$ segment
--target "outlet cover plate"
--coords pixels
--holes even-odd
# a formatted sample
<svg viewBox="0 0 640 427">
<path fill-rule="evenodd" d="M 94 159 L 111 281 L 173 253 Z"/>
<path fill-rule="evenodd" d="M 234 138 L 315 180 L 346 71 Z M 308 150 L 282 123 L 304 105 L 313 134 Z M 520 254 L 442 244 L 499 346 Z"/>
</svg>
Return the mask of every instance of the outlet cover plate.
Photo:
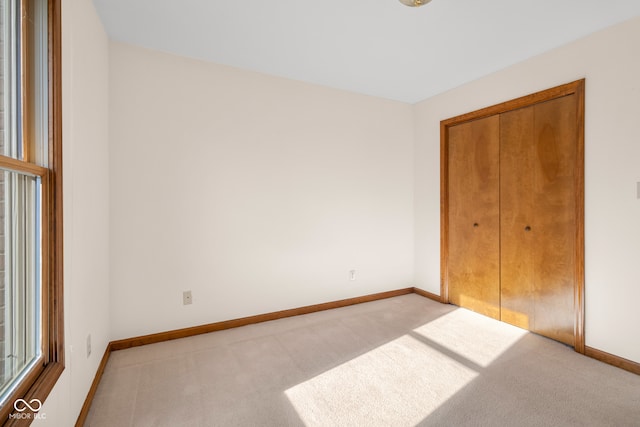
<svg viewBox="0 0 640 427">
<path fill-rule="evenodd" d="M 192 304 L 192 294 L 190 290 L 188 291 L 184 291 L 183 294 L 183 305 L 188 305 Z"/>
</svg>

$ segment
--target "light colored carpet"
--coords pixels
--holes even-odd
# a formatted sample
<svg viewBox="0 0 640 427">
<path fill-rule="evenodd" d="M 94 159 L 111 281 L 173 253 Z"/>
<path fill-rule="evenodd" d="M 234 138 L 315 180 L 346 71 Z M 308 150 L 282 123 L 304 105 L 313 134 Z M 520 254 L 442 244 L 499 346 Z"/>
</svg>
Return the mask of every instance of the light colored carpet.
<svg viewBox="0 0 640 427">
<path fill-rule="evenodd" d="M 492 426 L 640 426 L 640 377 L 580 355 L 566 346 L 463 309 L 443 305 L 413 294 L 384 300 L 131 349 L 112 353 L 85 425 L 92 426 Z"/>
</svg>

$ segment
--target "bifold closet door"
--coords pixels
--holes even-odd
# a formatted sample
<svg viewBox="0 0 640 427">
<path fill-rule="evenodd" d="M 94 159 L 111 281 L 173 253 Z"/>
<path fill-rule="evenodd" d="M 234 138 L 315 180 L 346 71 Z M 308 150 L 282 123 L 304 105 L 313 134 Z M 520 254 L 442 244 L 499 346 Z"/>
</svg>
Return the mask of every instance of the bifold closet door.
<svg viewBox="0 0 640 427">
<path fill-rule="evenodd" d="M 457 125 L 449 129 L 448 167 L 449 179 L 448 187 L 449 207 L 449 254 L 448 263 L 449 301 L 454 304 L 500 320 L 500 262 L 499 175 L 500 121 L 497 115 Z"/>
<path fill-rule="evenodd" d="M 575 255 L 577 223 L 575 215 L 576 163 L 577 140 L 575 95 L 571 95 L 505 113 L 500 115 L 500 182 L 501 320 L 574 346 L 574 296 L 576 264 Z"/>
</svg>

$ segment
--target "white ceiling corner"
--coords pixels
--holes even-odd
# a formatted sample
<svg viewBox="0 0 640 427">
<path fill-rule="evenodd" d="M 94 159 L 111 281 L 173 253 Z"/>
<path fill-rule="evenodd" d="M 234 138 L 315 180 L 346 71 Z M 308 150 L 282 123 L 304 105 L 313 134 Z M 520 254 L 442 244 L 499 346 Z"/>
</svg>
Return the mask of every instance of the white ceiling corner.
<svg viewBox="0 0 640 427">
<path fill-rule="evenodd" d="M 309 2 L 297 0 L 243 1 L 198 0 L 93 0 L 110 38 L 122 42 L 264 73 L 409 103 L 414 103 L 620 22 L 640 15 L 640 0 L 483 0 L 434 0 L 422 8 L 408 8 L 396 0 L 325 0 Z"/>
</svg>

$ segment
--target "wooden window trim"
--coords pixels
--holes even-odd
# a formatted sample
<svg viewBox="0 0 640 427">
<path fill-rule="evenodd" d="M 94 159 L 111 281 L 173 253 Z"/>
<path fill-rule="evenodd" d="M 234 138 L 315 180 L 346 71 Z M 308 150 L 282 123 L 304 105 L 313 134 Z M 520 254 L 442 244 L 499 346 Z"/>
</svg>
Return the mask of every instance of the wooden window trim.
<svg viewBox="0 0 640 427">
<path fill-rule="evenodd" d="M 0 156 L 0 167 L 4 170 L 8 170 L 22 173 L 28 175 L 43 177 L 49 173 L 48 169 L 37 165 L 33 163 L 26 162 L 1 155 Z"/>
<path fill-rule="evenodd" d="M 43 249 L 42 269 L 43 275 L 43 310 L 42 317 L 47 320 L 43 328 L 44 353 L 38 367 L 32 370 L 0 409 L 0 421 L 9 426 L 20 426 L 29 425 L 36 418 L 32 412 L 29 419 L 9 419 L 9 414 L 15 413 L 13 403 L 18 397 L 28 401 L 35 399 L 44 402 L 60 377 L 65 367 L 64 353 L 63 264 L 62 134 L 61 41 L 61 0 L 48 0 L 48 100 L 49 104 L 48 133 L 48 168 L 43 168 L 27 161 L 32 160 L 31 146 L 25 142 L 23 155 L 26 161 L 22 161 L 0 156 L 0 167 L 42 177 L 43 222 L 49 226 L 43 227 L 42 239 Z M 29 94 L 30 88 L 25 86 L 24 93 Z M 31 113 L 23 110 L 28 118 Z"/>
</svg>

